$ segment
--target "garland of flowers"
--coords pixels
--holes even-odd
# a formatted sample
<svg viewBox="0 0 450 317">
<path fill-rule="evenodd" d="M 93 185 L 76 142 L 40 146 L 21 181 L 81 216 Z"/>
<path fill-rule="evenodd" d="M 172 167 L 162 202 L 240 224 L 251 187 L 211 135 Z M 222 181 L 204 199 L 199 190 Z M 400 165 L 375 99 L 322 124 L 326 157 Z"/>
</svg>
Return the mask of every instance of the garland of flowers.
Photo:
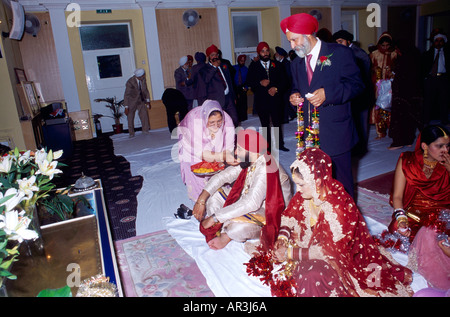
<svg viewBox="0 0 450 317">
<path fill-rule="evenodd" d="M 307 148 L 320 148 L 319 131 L 319 111 L 317 107 L 314 107 L 313 111 L 308 111 L 310 115 L 309 126 L 305 128 L 303 113 L 303 103 L 300 103 L 297 107 L 297 130 L 295 133 L 297 140 L 297 144 L 296 155 L 297 159 L 299 158 L 301 153 Z M 304 139 L 305 131 L 308 133 Z"/>
<path fill-rule="evenodd" d="M 296 266 L 291 263 L 287 263 L 281 264 L 284 266 L 284 270 L 279 270 L 279 273 L 275 273 L 272 256 L 271 252 L 260 251 L 257 255 L 253 256 L 248 263 L 244 263 L 247 267 L 246 271 L 251 276 L 259 277 L 260 280 L 266 285 L 270 287 L 272 296 L 277 297 L 297 297 L 297 284 L 291 273 Z"/>
</svg>

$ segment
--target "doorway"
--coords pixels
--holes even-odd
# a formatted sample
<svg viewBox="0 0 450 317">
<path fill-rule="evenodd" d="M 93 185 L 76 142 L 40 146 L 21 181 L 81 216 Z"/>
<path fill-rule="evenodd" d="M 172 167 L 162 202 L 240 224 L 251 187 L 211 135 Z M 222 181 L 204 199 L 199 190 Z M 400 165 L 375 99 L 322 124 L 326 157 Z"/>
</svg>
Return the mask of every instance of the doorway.
<svg viewBox="0 0 450 317">
<path fill-rule="evenodd" d="M 101 122 L 103 132 L 112 132 L 114 122 L 110 109 L 106 107 L 106 103 L 93 101 L 99 98 L 116 97 L 118 101 L 122 100 L 124 95 L 126 81 L 133 75 L 136 67 L 129 23 L 115 23 L 113 24 L 106 24 L 84 25 L 80 27 L 80 37 L 82 46 L 86 80 L 89 93 L 89 98 L 91 105 L 91 115 L 98 114 L 102 114 Z M 128 127 L 126 115 L 120 120 L 126 130 Z M 135 127 L 141 127 L 139 119 L 135 118 Z"/>
</svg>

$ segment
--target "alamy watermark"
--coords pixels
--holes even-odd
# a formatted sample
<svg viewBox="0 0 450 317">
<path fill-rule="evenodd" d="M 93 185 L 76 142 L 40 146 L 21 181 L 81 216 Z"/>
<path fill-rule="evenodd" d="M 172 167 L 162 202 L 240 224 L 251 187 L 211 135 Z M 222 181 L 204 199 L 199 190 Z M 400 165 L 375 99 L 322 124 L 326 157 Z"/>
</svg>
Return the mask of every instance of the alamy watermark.
<svg viewBox="0 0 450 317">
<path fill-rule="evenodd" d="M 372 12 L 367 16 L 366 23 L 369 28 L 370 27 L 381 27 L 381 8 L 379 4 L 375 3 L 369 3 L 366 9 L 367 12 Z"/>
<path fill-rule="evenodd" d="M 70 12 L 66 19 L 66 23 L 68 27 L 81 27 L 81 6 L 77 3 L 69 3 L 65 10 L 66 11 Z M 372 12 L 367 16 L 366 23 L 368 27 L 381 27 L 381 6 L 377 3 L 369 3 L 366 8 L 366 12 Z"/>
</svg>

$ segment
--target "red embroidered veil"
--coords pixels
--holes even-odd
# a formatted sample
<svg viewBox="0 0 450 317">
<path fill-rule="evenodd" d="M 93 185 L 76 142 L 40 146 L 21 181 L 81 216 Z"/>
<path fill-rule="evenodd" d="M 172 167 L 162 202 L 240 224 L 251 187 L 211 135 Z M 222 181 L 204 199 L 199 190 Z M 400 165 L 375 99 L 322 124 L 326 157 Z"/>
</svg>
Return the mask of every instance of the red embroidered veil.
<svg viewBox="0 0 450 317">
<path fill-rule="evenodd" d="M 273 296 L 296 296 L 300 292 L 294 289 L 302 275 L 302 261 L 317 258 L 322 259 L 335 270 L 346 293 L 353 296 L 411 296 L 409 285 L 411 277 L 411 271 L 389 260 L 379 249 L 368 230 L 367 225 L 351 196 L 347 194 L 341 183 L 332 178 L 332 166 L 330 157 L 320 149 L 312 148 L 304 151 L 291 167 L 297 166 L 303 178 L 312 188 L 316 188 L 313 200 L 316 205 L 321 204 L 321 211 L 315 225 L 311 227 L 309 211 L 304 207 L 310 203 L 304 200 L 299 192 L 295 194 L 285 211 L 282 213 L 281 228 L 289 227 L 290 232 L 289 243 L 302 249 L 301 255 L 309 253 L 309 259 L 302 258 L 301 262 L 285 263 L 285 273 L 276 275 L 272 273 L 274 263 L 271 257 L 271 250 L 261 250 L 247 264 L 247 272 L 251 275 L 259 276 L 266 284 L 270 285 Z M 289 269 L 292 274 L 287 278 Z M 303 251 L 308 248 L 308 252 Z"/>
</svg>

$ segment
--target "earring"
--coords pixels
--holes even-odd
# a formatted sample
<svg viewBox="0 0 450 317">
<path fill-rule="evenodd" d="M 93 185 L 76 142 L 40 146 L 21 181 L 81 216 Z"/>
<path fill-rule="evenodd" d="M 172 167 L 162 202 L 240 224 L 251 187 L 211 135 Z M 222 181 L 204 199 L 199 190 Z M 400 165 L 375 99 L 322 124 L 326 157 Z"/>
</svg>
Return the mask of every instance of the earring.
<svg viewBox="0 0 450 317">
<path fill-rule="evenodd" d="M 426 158 L 428 157 L 428 150 L 426 149 L 424 149 L 424 152 L 423 157 Z"/>
</svg>

